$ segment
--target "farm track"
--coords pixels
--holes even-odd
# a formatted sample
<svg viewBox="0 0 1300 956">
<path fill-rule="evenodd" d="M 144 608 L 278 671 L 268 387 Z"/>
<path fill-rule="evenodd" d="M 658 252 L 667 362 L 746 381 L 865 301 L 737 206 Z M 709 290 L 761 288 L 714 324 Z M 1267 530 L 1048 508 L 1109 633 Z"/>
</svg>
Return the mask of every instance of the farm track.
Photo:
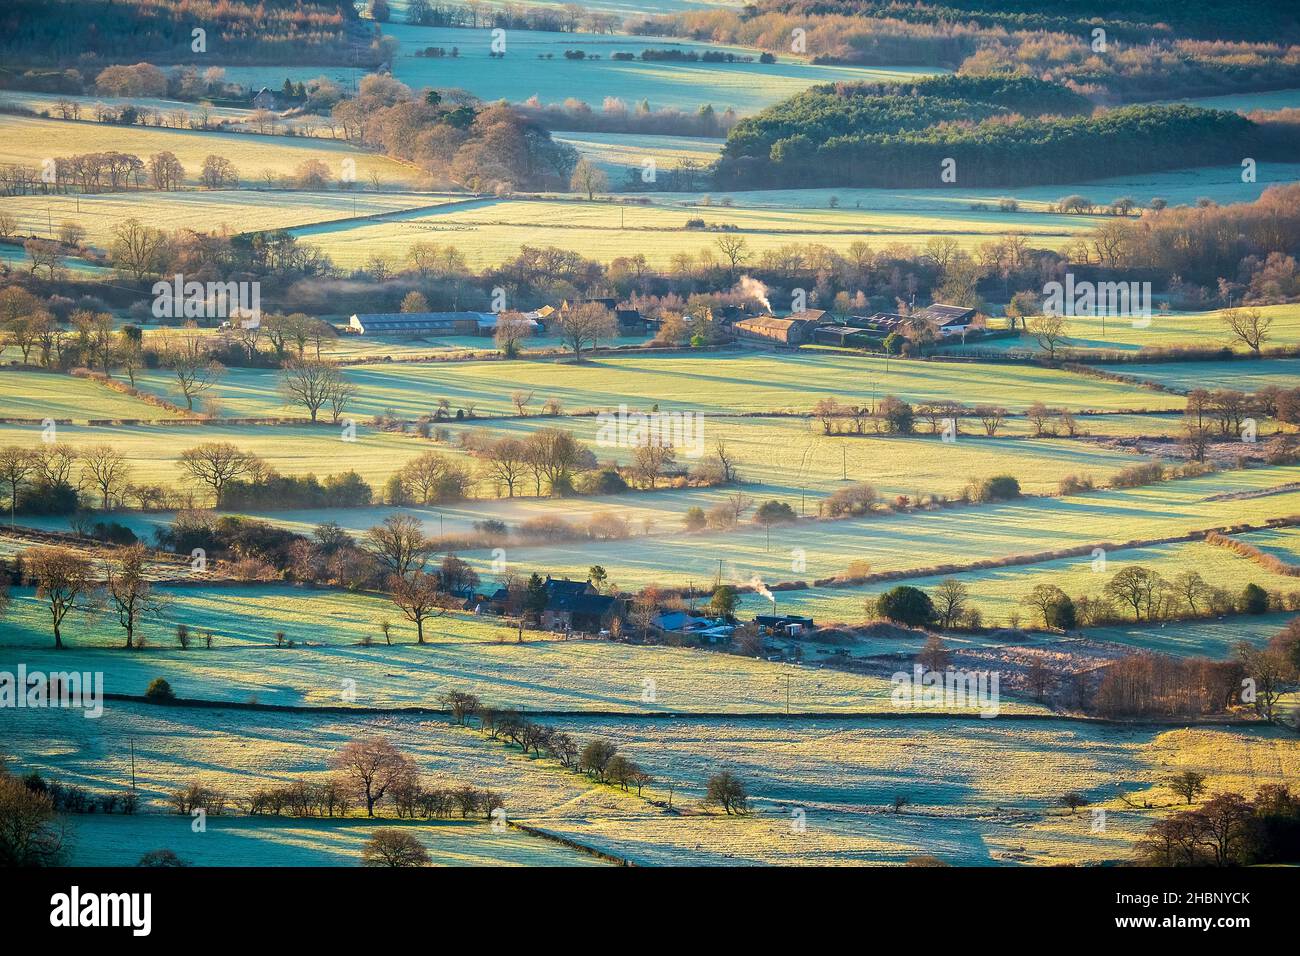
<svg viewBox="0 0 1300 956">
<path fill-rule="evenodd" d="M 467 197 L 466 199 L 425 205 L 390 211 L 307 222 L 288 227 L 289 231 L 326 227 L 376 223 L 387 221 L 398 221 L 432 212 L 441 212 L 445 210 L 465 208 L 496 201 L 479 197 Z M 251 235 L 263 230 L 255 230 L 241 235 Z"/>
</svg>

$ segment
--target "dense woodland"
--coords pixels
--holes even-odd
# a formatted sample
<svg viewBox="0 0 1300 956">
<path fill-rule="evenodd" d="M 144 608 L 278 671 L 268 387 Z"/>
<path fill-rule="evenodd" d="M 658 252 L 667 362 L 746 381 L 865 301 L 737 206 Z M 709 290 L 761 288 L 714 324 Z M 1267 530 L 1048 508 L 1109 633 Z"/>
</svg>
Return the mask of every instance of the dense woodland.
<svg viewBox="0 0 1300 956">
<path fill-rule="evenodd" d="M 1041 78 L 1061 82 L 1103 103 L 1292 87 L 1300 81 L 1300 56 L 1295 12 L 1288 5 L 1240 1 L 1226 5 L 1151 3 L 1116 10 L 1109 3 L 1022 5 L 1024 12 L 1006 12 L 1003 4 L 973 0 L 961 10 L 927 4 L 856 0 L 793 2 L 767 0 L 738 9 L 710 9 L 654 17 L 633 26 L 640 32 L 750 45 L 777 53 L 789 53 L 798 29 L 806 54 L 816 61 L 892 65 L 908 63 L 949 68 L 965 74 L 998 71 L 1012 64 Z M 1105 50 L 1094 49 L 1094 28 L 1104 29 Z"/>
<path fill-rule="evenodd" d="M 967 188 L 1091 181 L 1135 172 L 1240 162 L 1242 156 L 1282 159 L 1295 133 L 1293 127 L 1274 137 L 1238 114 L 1183 106 L 1133 106 L 1090 116 L 1030 118 L 990 116 L 975 124 L 944 122 L 919 127 L 909 125 L 925 119 L 931 105 L 913 98 L 859 98 L 821 90 L 795 98 L 736 125 L 717 170 L 717 182 L 726 188 L 849 186 L 862 187 L 940 186 L 953 182 Z M 932 116 L 941 117 L 945 109 L 988 110 L 988 106 L 935 103 Z M 845 131 L 826 137 L 801 131 L 806 128 Z M 955 160 L 950 179 L 941 178 L 946 160 Z"/>
<path fill-rule="evenodd" d="M 1134 39 L 1176 31 L 1183 34 L 1211 38 L 1229 36 L 1245 39 L 1271 39 L 1300 32 L 1300 18 L 1292 5 L 1274 0 L 1227 0 L 1210 4 L 1191 4 L 1169 0 L 948 0 L 942 3 L 889 0 L 774 0 L 758 4 L 759 8 L 811 15 L 838 14 L 893 17 L 919 23 L 961 20 L 1013 30 L 1039 30 L 1083 32 L 1094 23 L 1103 22 L 1110 28 Z"/>
<path fill-rule="evenodd" d="M 281 63 L 355 63 L 365 67 L 377 63 L 378 39 L 372 25 L 363 23 L 350 0 L 137 0 L 116 3 L 109 0 L 7 0 L 0 9 L 0 57 L 9 67 L 148 59 L 163 62 L 194 60 L 192 29 L 197 25 L 206 28 L 206 54 L 215 63 L 258 62 Z"/>
</svg>

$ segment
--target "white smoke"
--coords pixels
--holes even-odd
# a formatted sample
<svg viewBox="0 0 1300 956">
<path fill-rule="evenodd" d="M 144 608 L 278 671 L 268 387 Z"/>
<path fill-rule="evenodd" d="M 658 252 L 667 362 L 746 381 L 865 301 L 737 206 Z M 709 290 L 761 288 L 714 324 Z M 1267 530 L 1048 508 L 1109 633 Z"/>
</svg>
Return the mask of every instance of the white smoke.
<svg viewBox="0 0 1300 956">
<path fill-rule="evenodd" d="M 769 590 L 758 576 L 754 575 L 749 582 L 750 586 L 759 594 L 769 601 L 775 601 L 773 593 Z"/>
<path fill-rule="evenodd" d="M 772 307 L 767 295 L 768 287 L 762 282 L 747 275 L 742 275 L 736 285 L 736 291 L 757 301 L 771 314 Z"/>
</svg>

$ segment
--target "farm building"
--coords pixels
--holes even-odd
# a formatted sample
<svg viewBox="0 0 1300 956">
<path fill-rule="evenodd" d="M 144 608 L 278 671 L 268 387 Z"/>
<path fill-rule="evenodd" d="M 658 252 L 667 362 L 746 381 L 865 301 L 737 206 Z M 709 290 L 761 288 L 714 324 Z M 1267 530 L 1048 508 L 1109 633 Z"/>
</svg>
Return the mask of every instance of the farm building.
<svg viewBox="0 0 1300 956">
<path fill-rule="evenodd" d="M 733 326 L 738 321 L 752 317 L 752 313 L 744 307 L 735 305 L 722 305 L 713 309 L 713 316 L 715 320 L 725 327 Z"/>
<path fill-rule="evenodd" d="M 274 94 L 267 87 L 263 87 L 252 97 L 252 104 L 255 109 L 275 110 L 276 102 Z"/>
<path fill-rule="evenodd" d="M 742 339 L 759 340 L 786 345 L 799 345 L 811 341 L 819 320 L 799 317 L 781 318 L 770 315 L 743 319 L 734 324 L 733 329 Z"/>
<path fill-rule="evenodd" d="M 648 333 L 650 323 L 642 315 L 638 309 L 630 308 L 620 308 L 613 310 L 619 335 L 629 336 Z"/>
<path fill-rule="evenodd" d="M 555 630 L 599 631 L 608 627 L 614 618 L 623 616 L 623 602 L 615 597 L 599 594 L 589 581 L 572 581 L 565 579 L 553 579 L 548 576 L 545 583 L 547 602 L 541 616 L 541 622 L 544 627 Z"/>
<path fill-rule="evenodd" d="M 940 334 L 945 336 L 964 333 L 970 329 L 976 317 L 976 310 L 952 305 L 934 304 L 920 311 L 935 322 L 938 327 Z"/>
<path fill-rule="evenodd" d="M 897 313 L 878 313 L 857 322 L 873 332 L 887 334 L 894 331 L 902 331 L 911 323 L 918 320 L 932 322 L 938 335 L 944 337 L 963 334 L 970 329 L 976 316 L 976 310 L 957 306 L 936 304 L 916 311 L 910 317 Z"/>
<path fill-rule="evenodd" d="M 774 635 L 799 636 L 812 630 L 814 626 L 813 618 L 795 615 L 757 615 L 754 620 L 761 630 Z"/>
<path fill-rule="evenodd" d="M 653 622 L 655 627 L 667 633 L 677 634 L 699 638 L 703 642 L 710 643 L 727 642 L 735 631 L 735 625 L 724 618 L 715 618 L 693 611 L 681 611 L 664 611 L 657 614 Z"/>
<path fill-rule="evenodd" d="M 580 305 L 593 304 L 601 306 L 613 314 L 617 327 L 617 334 L 627 336 L 648 333 L 650 322 L 636 308 L 626 307 L 619 307 L 616 297 L 591 297 L 572 301 L 563 300 L 558 311 L 561 315 Z M 550 310 L 553 317 L 556 310 Z"/>
<path fill-rule="evenodd" d="M 359 335 L 379 335 L 415 337 L 437 335 L 489 335 L 496 329 L 497 317 L 494 313 L 468 312 L 411 312 L 398 313 L 353 314 L 349 321 L 349 329 Z"/>
<path fill-rule="evenodd" d="M 827 325 L 817 328 L 814 332 L 814 341 L 818 344 L 839 346 L 849 348 L 869 348 L 876 347 L 880 341 L 880 337 L 878 333 L 870 329 L 856 326 L 842 325 Z"/>
</svg>

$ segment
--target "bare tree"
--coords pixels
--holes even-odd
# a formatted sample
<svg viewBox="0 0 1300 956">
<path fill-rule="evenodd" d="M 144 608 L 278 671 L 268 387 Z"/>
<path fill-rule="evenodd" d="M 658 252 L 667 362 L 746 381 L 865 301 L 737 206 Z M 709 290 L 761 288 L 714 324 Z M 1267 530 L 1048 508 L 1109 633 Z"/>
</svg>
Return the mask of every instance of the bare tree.
<svg viewBox="0 0 1300 956">
<path fill-rule="evenodd" d="M 573 351 L 575 359 L 581 360 L 581 354 L 584 349 L 592 347 L 602 338 L 609 338 L 616 334 L 616 326 L 613 315 L 607 308 L 599 303 L 581 303 L 563 312 L 560 321 L 560 329 L 562 337 Z"/>
<path fill-rule="evenodd" d="M 80 456 L 75 447 L 65 441 L 38 445 L 33 453 L 35 457 L 42 480 L 51 485 L 70 484 L 72 469 Z"/>
<path fill-rule="evenodd" d="M 733 235 L 722 235 L 715 240 L 716 245 L 727 262 L 729 282 L 735 283 L 740 269 L 749 258 L 750 254 L 746 240 L 742 237 Z"/>
<path fill-rule="evenodd" d="M 14 517 L 19 489 L 29 475 L 38 469 L 39 463 L 31 450 L 15 445 L 0 447 L 0 480 L 8 485 L 11 525 L 14 523 Z"/>
<path fill-rule="evenodd" d="M 428 865 L 430 861 L 428 853 L 416 837 L 399 829 L 393 828 L 376 829 L 361 851 L 363 866 L 374 867 L 419 867 Z"/>
<path fill-rule="evenodd" d="M 722 807 L 728 815 L 737 814 L 745 814 L 748 810 L 749 795 L 746 787 L 742 781 L 729 771 L 723 771 L 711 776 L 707 781 L 705 798 L 703 802 L 707 805 L 714 805 Z"/>
<path fill-rule="evenodd" d="M 634 473 L 653 490 L 657 481 L 664 471 L 674 463 L 674 449 L 670 446 L 651 441 L 637 446 L 632 452 L 632 466 Z"/>
<path fill-rule="evenodd" d="M 116 611 L 120 624 L 126 632 L 126 650 L 135 647 L 134 638 L 135 630 L 142 616 L 161 613 L 163 602 L 154 594 L 152 586 L 145 573 L 146 550 L 143 545 L 137 544 L 122 550 L 108 560 L 105 570 L 106 581 L 105 590 Z"/>
<path fill-rule="evenodd" d="M 355 397 L 357 393 L 357 387 L 340 374 L 335 382 L 329 390 L 328 399 L 330 407 L 332 423 L 338 424 L 345 410 Z"/>
<path fill-rule="evenodd" d="M 533 433 L 524 441 L 529 467 L 534 471 L 540 495 L 540 480 L 544 477 L 552 494 L 562 493 L 569 485 L 574 471 L 592 456 L 589 450 L 574 438 L 572 433 L 560 428 L 546 428 Z"/>
<path fill-rule="evenodd" d="M 497 318 L 497 325 L 495 335 L 495 343 L 508 358 L 513 358 L 517 356 L 520 350 L 520 344 L 530 335 L 532 330 L 529 322 L 521 313 L 509 311 L 500 313 Z"/>
<path fill-rule="evenodd" d="M 981 405 L 974 409 L 976 416 L 980 418 L 987 435 L 991 437 L 995 436 L 998 429 L 1002 424 L 1007 414 L 1007 408 L 1000 406 Z"/>
<path fill-rule="evenodd" d="M 195 398 L 215 385 L 224 373 L 224 367 L 213 358 L 210 341 L 193 326 L 178 333 L 166 333 L 159 337 L 158 353 L 163 364 L 172 370 L 177 382 L 178 388 L 186 400 L 188 410 L 193 411 Z"/>
<path fill-rule="evenodd" d="M 715 443 L 714 454 L 720 469 L 721 476 L 724 483 L 729 484 L 734 483 L 738 478 L 735 462 L 735 456 L 730 452 L 724 440 L 718 439 Z"/>
<path fill-rule="evenodd" d="M 516 414 L 520 417 L 526 416 L 527 412 L 527 407 L 533 399 L 535 393 L 530 390 L 515 390 L 511 396 L 511 400 L 516 410 Z"/>
<path fill-rule="evenodd" d="M 343 378 L 338 367 L 334 362 L 316 360 L 299 360 L 286 363 L 280 375 L 280 389 L 288 404 L 300 405 L 308 411 L 312 422 L 316 421 L 319 410 L 335 395 Z"/>
<path fill-rule="evenodd" d="M 365 535 L 373 556 L 394 575 L 405 577 L 413 572 L 422 572 L 437 549 L 436 544 L 425 535 L 422 523 L 413 516 L 402 514 L 388 516 L 382 524 L 370 528 Z"/>
<path fill-rule="evenodd" d="M 329 764 L 331 768 L 339 771 L 347 779 L 359 798 L 365 801 L 368 816 L 373 817 L 376 804 L 380 802 L 389 788 L 412 771 L 412 762 L 385 737 L 370 737 L 350 741 L 332 756 Z"/>
<path fill-rule="evenodd" d="M 37 583 L 37 597 L 47 605 L 50 611 L 56 649 L 62 649 L 61 627 L 66 615 L 78 605 L 78 600 L 88 594 L 93 587 L 90 563 L 86 558 L 66 549 L 54 547 L 36 547 L 25 552 L 24 559 L 29 571 Z"/>
<path fill-rule="evenodd" d="M 179 461 L 180 468 L 192 479 L 207 485 L 212 489 L 215 501 L 219 506 L 223 487 L 228 481 L 259 472 L 265 464 L 256 456 L 241 449 L 229 442 L 208 442 L 182 452 Z"/>
<path fill-rule="evenodd" d="M 1233 308 L 1222 311 L 1221 320 L 1230 333 L 1249 347 L 1256 355 L 1260 354 L 1263 345 L 1273 321 L 1273 317 L 1265 315 L 1260 308 Z"/>
<path fill-rule="evenodd" d="M 1028 331 L 1048 354 L 1049 360 L 1054 361 L 1057 350 L 1067 338 L 1066 331 L 1066 322 L 1063 316 L 1046 314 L 1031 318 L 1028 323 Z"/>
<path fill-rule="evenodd" d="M 966 585 L 954 578 L 948 577 L 940 582 L 934 593 L 933 600 L 941 628 L 949 629 L 956 625 L 969 602 L 969 590 Z"/>
<path fill-rule="evenodd" d="M 161 229 L 143 224 L 138 219 L 128 218 L 115 227 L 109 249 L 109 255 L 112 262 L 137 280 L 158 272 L 162 264 L 163 254 L 168 242 L 167 235 Z"/>
<path fill-rule="evenodd" d="M 1184 798 L 1189 806 L 1195 798 L 1205 790 L 1205 775 L 1197 772 L 1188 770 L 1175 775 L 1168 784 L 1169 789 L 1177 795 Z"/>
<path fill-rule="evenodd" d="M 441 616 L 446 611 L 440 606 L 441 594 L 438 577 L 421 571 L 416 571 L 408 576 L 392 575 L 389 580 L 392 600 L 408 620 L 415 624 L 417 629 L 417 644 L 424 644 L 424 622 L 433 617 Z"/>
<path fill-rule="evenodd" d="M 608 188 L 608 177 L 600 168 L 584 157 L 576 164 L 570 178 L 570 190 L 587 193 L 589 201 L 593 199 L 595 191 L 602 191 Z"/>
<path fill-rule="evenodd" d="M 18 776 L 4 772 L 0 767 L 0 867 L 10 868 L 58 865 L 62 861 L 67 842 L 67 829 L 60 819 L 49 794 L 31 789 Z"/>
<path fill-rule="evenodd" d="M 506 486 L 509 497 L 514 497 L 516 484 L 522 479 L 527 470 L 526 451 L 524 443 L 518 439 L 507 436 L 494 441 L 486 450 L 484 462 L 484 470 L 487 476 Z"/>
<path fill-rule="evenodd" d="M 457 724 L 464 725 L 469 717 L 473 716 L 480 710 L 480 700 L 476 695 L 462 691 L 450 690 L 438 696 L 439 702 L 451 712 L 453 718 Z"/>
<path fill-rule="evenodd" d="M 86 449 L 80 456 L 82 467 L 82 483 L 93 488 L 100 495 L 102 511 L 112 511 L 114 499 L 120 501 L 130 480 L 131 468 L 124 455 L 111 445 L 101 444 Z"/>
</svg>

